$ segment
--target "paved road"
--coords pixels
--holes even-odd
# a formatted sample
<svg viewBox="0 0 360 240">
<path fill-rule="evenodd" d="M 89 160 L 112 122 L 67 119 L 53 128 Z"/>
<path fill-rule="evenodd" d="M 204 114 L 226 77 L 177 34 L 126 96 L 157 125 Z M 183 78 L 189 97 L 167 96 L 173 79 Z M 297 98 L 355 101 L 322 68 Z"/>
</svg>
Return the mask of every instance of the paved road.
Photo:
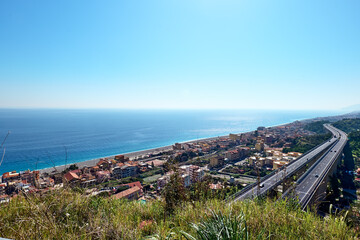
<svg viewBox="0 0 360 240">
<path fill-rule="evenodd" d="M 331 131 L 336 136 L 338 140 L 316 163 L 299 179 L 295 188 L 295 196 L 297 196 L 302 207 L 305 208 L 313 197 L 315 192 L 320 185 L 323 180 L 325 180 L 329 172 L 334 164 L 335 164 L 339 154 L 342 154 L 342 151 L 347 141 L 347 137 L 346 133 L 330 125 L 326 124 L 325 127 Z"/>
<path fill-rule="evenodd" d="M 257 180 L 256 179 L 249 177 L 239 177 L 234 179 L 236 180 L 234 181 L 237 181 L 241 183 L 245 183 L 248 184 L 253 183 Z M 215 174 L 210 174 L 212 177 L 217 178 L 229 179 L 232 177 L 229 175 L 219 174 L 213 175 Z"/>
<path fill-rule="evenodd" d="M 323 151 L 337 142 L 337 138 L 334 137 L 320 145 L 311 151 L 303 155 L 293 162 L 292 162 L 285 168 L 276 172 L 276 173 L 269 177 L 261 181 L 260 186 L 260 189 L 257 185 L 253 186 L 249 189 L 242 193 L 234 199 L 235 201 L 247 199 L 256 197 L 256 196 L 265 194 L 268 191 L 272 189 L 276 186 L 280 184 L 285 177 L 294 174 L 302 165 L 306 164 L 316 157 Z M 340 134 L 336 131 L 332 129 L 334 128 L 326 127 L 331 131 L 333 135 L 338 135 Z"/>
</svg>

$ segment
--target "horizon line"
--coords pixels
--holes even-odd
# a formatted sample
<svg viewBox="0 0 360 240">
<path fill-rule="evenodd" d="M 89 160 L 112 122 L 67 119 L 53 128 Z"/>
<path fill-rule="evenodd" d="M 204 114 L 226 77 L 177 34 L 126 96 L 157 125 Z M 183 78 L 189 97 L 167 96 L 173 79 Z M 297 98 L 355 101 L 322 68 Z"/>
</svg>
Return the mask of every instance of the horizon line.
<svg viewBox="0 0 360 240">
<path fill-rule="evenodd" d="M 117 108 L 111 107 L 73 107 L 75 108 L 67 107 L 0 107 L 1 110 L 248 110 L 271 111 L 325 111 L 342 112 L 346 112 L 350 113 L 353 112 L 360 111 L 360 109 L 358 110 L 350 110 L 350 111 L 343 108 L 341 109 L 318 109 L 320 108 L 312 109 L 311 108 L 307 109 L 304 108 L 300 109 L 276 108 L 129 108 L 121 107 Z"/>
</svg>

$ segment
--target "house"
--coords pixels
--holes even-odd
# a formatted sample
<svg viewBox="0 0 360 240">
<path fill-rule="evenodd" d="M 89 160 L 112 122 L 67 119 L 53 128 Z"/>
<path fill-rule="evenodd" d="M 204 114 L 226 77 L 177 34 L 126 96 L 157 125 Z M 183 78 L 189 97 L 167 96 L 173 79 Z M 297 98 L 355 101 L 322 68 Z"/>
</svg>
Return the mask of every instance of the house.
<svg viewBox="0 0 360 240">
<path fill-rule="evenodd" d="M 96 178 L 98 182 L 103 182 L 109 179 L 110 177 L 110 171 L 104 170 L 105 171 L 100 171 L 96 172 Z"/>
<path fill-rule="evenodd" d="M 129 159 L 129 158 L 123 155 L 116 155 L 114 159 L 118 162 L 122 162 L 123 163 L 130 160 Z"/>
<path fill-rule="evenodd" d="M 264 151 L 264 142 L 262 140 L 258 141 L 255 145 L 255 149 L 260 152 Z"/>
<path fill-rule="evenodd" d="M 96 173 L 94 172 L 100 171 L 100 170 L 99 166 L 93 166 L 95 167 L 91 167 L 90 170 L 91 173 Z"/>
<path fill-rule="evenodd" d="M 148 161 L 145 163 L 151 166 L 154 165 L 152 166 L 158 167 L 162 166 L 167 161 L 163 160 L 156 159 L 154 160 Z"/>
<path fill-rule="evenodd" d="M 240 152 L 240 158 L 246 157 L 250 155 L 250 148 L 248 147 L 241 147 L 238 149 Z"/>
<path fill-rule="evenodd" d="M 168 175 L 165 175 L 157 179 L 157 186 L 158 190 L 161 190 L 168 182 L 170 178 L 170 175 L 166 174 Z"/>
<path fill-rule="evenodd" d="M 8 182 L 16 180 L 19 180 L 20 178 L 20 174 L 18 173 L 15 172 L 17 171 L 13 171 L 11 172 L 7 172 L 2 175 L 2 181 L 4 182 Z"/>
<path fill-rule="evenodd" d="M 142 194 L 142 189 L 137 186 L 135 186 L 133 187 L 118 193 L 112 196 L 112 198 L 117 199 L 128 198 L 126 199 L 133 200 L 138 199 Z"/>
<path fill-rule="evenodd" d="M 180 143 L 176 143 L 172 146 L 173 148 L 173 150 L 181 150 L 182 149 L 182 145 Z"/>
<path fill-rule="evenodd" d="M 77 169 L 69 171 L 76 174 L 79 176 L 82 174 L 82 170 L 80 169 Z"/>
<path fill-rule="evenodd" d="M 60 172 L 56 172 L 56 173 L 52 175 L 52 177 L 54 180 L 54 184 L 60 184 L 62 183 L 64 179 L 61 173 Z"/>
<path fill-rule="evenodd" d="M 237 150 L 229 150 L 231 151 L 227 151 L 225 155 L 225 157 L 229 159 L 230 161 L 238 159 L 241 157 L 240 154 L 241 153 Z"/>
<path fill-rule="evenodd" d="M 70 171 L 71 172 L 66 173 L 63 178 L 64 180 L 64 182 L 72 183 L 78 181 L 80 179 L 78 175 L 77 174 Z"/>
<path fill-rule="evenodd" d="M 241 139 L 241 135 L 235 134 L 231 134 L 230 132 L 229 137 L 230 139 L 234 141 L 240 141 Z"/>
<path fill-rule="evenodd" d="M 183 181 L 184 187 L 189 187 L 191 184 L 191 179 L 189 174 L 182 174 L 181 177 Z"/>
<path fill-rule="evenodd" d="M 210 167 L 214 167 L 223 165 L 224 161 L 224 158 L 222 157 L 216 156 L 218 157 L 213 157 L 210 159 L 210 163 L 209 165 Z"/>
<path fill-rule="evenodd" d="M 288 163 L 289 162 L 283 161 L 274 161 L 273 164 L 273 169 L 275 170 L 280 168 Z"/>
<path fill-rule="evenodd" d="M 37 180 L 39 180 L 40 173 L 38 172 L 40 171 L 32 171 L 28 170 L 24 172 L 22 172 L 20 173 L 20 177 L 24 182 L 24 180 L 28 183 L 30 183 L 34 185 Z"/>
<path fill-rule="evenodd" d="M 136 164 L 127 163 L 121 166 L 118 166 L 112 169 L 112 175 L 113 177 L 118 179 L 122 178 L 131 177 L 136 175 L 138 171 L 138 165 Z"/>
<path fill-rule="evenodd" d="M 54 179 L 53 179 L 49 177 L 43 177 L 42 179 L 41 177 L 39 183 L 40 187 L 46 188 L 47 187 L 52 187 L 56 184 L 55 183 Z"/>
<path fill-rule="evenodd" d="M 201 181 L 205 174 L 203 168 L 198 167 L 200 166 L 191 165 L 189 171 L 191 182 L 192 183 L 199 181 Z"/>
<path fill-rule="evenodd" d="M 222 189 L 223 187 L 221 183 L 214 184 L 212 183 L 210 184 L 209 185 L 210 189 L 215 190 Z"/>
<path fill-rule="evenodd" d="M 137 182 L 126 183 L 128 184 L 123 184 L 120 186 L 128 186 L 130 188 L 137 186 L 141 189 L 143 189 L 142 185 L 141 185 L 140 181 L 135 181 Z"/>
<path fill-rule="evenodd" d="M 1 192 L 1 191 L 5 190 L 5 189 L 7 185 L 6 183 L 0 183 L 0 194 Z"/>
<path fill-rule="evenodd" d="M 0 195 L 0 204 L 3 203 L 9 202 L 9 198 L 10 199 L 8 195 Z"/>
<path fill-rule="evenodd" d="M 100 159 L 100 160 L 97 164 L 97 166 L 101 169 L 105 170 L 109 170 L 111 167 L 111 162 L 106 159 Z"/>
</svg>

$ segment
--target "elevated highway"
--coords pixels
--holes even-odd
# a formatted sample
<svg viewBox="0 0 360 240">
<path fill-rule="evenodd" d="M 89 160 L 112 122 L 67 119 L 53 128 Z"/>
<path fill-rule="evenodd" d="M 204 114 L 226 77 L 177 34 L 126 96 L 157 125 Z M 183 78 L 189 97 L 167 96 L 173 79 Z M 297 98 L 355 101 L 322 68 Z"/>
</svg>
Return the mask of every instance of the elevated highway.
<svg viewBox="0 0 360 240">
<path fill-rule="evenodd" d="M 295 175 L 304 172 L 310 164 L 315 162 L 327 151 L 337 143 L 340 133 L 332 127 L 327 125 L 326 128 L 334 135 L 329 140 L 309 151 L 294 161 L 276 171 L 274 171 L 260 180 L 260 184 L 256 183 L 249 185 L 234 195 L 228 200 L 240 201 L 238 200 L 250 199 L 254 198 L 258 196 L 263 196 L 267 194 L 281 184 L 290 179 Z"/>
<path fill-rule="evenodd" d="M 283 194 L 283 197 L 288 197 L 297 198 L 300 204 L 303 209 L 312 204 L 323 199 L 326 194 L 327 183 L 329 178 L 336 169 L 338 163 L 342 156 L 343 149 L 347 142 L 347 134 L 344 132 L 328 124 L 324 126 L 328 129 L 334 134 L 336 141 L 322 157 L 297 181 L 295 186 Z"/>
</svg>

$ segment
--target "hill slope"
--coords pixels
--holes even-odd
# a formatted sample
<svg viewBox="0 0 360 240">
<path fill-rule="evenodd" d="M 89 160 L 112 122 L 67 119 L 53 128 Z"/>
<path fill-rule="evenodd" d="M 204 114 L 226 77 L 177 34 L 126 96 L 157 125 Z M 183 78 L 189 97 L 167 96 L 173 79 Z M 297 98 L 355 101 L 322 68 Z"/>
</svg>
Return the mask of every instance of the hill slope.
<svg viewBox="0 0 360 240">
<path fill-rule="evenodd" d="M 43 195 L 19 196 L 7 204 L 0 206 L 0 236 L 15 239 L 33 239 L 37 238 L 44 239 L 143 239 L 151 235 L 156 239 L 163 239 L 173 231 L 172 239 L 184 239 L 180 230 L 196 236 L 195 230 L 189 224 L 202 221 L 214 211 L 232 219 L 243 214 L 250 240 L 259 237 L 273 239 L 354 239 L 356 236 L 353 229 L 349 228 L 341 217 L 331 217 L 327 219 L 323 219 L 310 212 L 303 212 L 294 205 L 289 205 L 283 201 L 273 202 L 269 200 L 257 201 L 236 202 L 230 205 L 220 200 L 207 200 L 195 202 L 185 202 L 170 216 L 165 216 L 162 202 L 155 200 L 147 203 L 122 201 L 99 197 L 89 197 L 71 190 L 56 190 Z"/>
</svg>

